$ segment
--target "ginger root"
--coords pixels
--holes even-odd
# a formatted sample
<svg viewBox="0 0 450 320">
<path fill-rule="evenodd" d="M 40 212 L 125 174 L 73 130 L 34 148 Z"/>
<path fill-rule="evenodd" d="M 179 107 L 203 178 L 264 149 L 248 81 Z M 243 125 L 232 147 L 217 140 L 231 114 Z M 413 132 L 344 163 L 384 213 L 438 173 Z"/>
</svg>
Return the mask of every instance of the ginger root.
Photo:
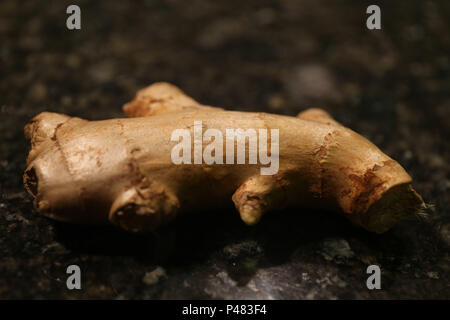
<svg viewBox="0 0 450 320">
<path fill-rule="evenodd" d="M 382 152 L 371 142 L 332 119 L 326 112 L 319 109 L 309 109 L 294 117 L 260 113 L 229 111 L 200 104 L 172 85 L 165 83 L 156 83 L 138 92 L 134 100 L 123 107 L 127 118 L 98 121 L 89 121 L 61 114 L 44 112 L 36 116 L 25 128 L 25 135 L 31 146 L 24 178 L 25 187 L 34 198 L 35 207 L 52 219 L 81 223 L 111 223 L 133 232 L 152 230 L 171 221 L 178 215 L 184 212 L 217 208 L 233 202 L 243 221 L 250 225 L 257 223 L 265 212 L 286 207 L 311 207 L 340 212 L 355 224 L 373 232 L 383 233 L 401 219 L 419 214 L 425 206 L 422 199 L 411 186 L 411 178 L 400 165 Z M 192 130 L 195 121 L 200 121 L 205 128 L 214 128 L 224 132 L 229 128 L 275 128 L 279 129 L 279 170 L 274 175 L 260 175 L 261 164 L 187 164 L 175 165 L 171 160 L 171 149 L 176 143 L 171 140 L 171 133 L 178 128 Z"/>
</svg>

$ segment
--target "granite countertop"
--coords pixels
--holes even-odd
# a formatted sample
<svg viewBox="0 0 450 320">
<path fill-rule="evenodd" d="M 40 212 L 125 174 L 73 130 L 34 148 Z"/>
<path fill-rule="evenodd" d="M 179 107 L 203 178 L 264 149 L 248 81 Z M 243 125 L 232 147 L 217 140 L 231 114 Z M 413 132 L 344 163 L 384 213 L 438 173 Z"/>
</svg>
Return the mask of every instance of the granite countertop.
<svg viewBox="0 0 450 320">
<path fill-rule="evenodd" d="M 281 1 L 78 1 L 82 14 L 82 30 L 68 31 L 65 26 L 67 1 L 18 1 L 2 0 L 0 17 L 0 299 L 34 298 L 181 299 L 187 298 L 302 299 L 409 299 L 450 299 L 449 257 L 450 235 L 449 197 L 450 79 L 449 2 L 412 0 L 399 5 L 381 1 L 382 30 L 372 31 L 365 28 L 366 4 L 356 1 L 285 0 Z M 431 206 L 427 219 L 404 221 L 383 235 L 372 234 L 352 226 L 347 220 L 328 212 L 298 209 L 268 214 L 257 227 L 245 227 L 234 210 L 191 214 L 182 217 L 156 234 L 134 235 L 109 227 L 93 227 L 57 223 L 39 215 L 23 188 L 22 179 L 28 147 L 23 136 L 23 126 L 35 115 L 43 111 L 55 111 L 94 120 L 121 116 L 121 106 L 132 98 L 137 90 L 155 81 L 171 81 L 200 102 L 236 110 L 259 111 L 293 115 L 308 107 L 322 107 L 342 123 L 367 137 L 404 166 L 413 178 L 415 188 Z M 83 290 L 68 290 L 66 268 L 73 263 L 81 267 Z M 368 290 L 366 268 L 372 264 L 380 265 L 382 271 L 381 290 Z"/>
</svg>

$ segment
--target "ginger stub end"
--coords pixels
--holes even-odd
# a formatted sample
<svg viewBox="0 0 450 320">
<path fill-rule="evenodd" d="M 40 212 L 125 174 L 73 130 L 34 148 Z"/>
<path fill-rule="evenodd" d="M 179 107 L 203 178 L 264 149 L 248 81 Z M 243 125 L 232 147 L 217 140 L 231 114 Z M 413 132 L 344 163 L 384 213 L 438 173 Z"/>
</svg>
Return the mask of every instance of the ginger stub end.
<svg viewBox="0 0 450 320">
<path fill-rule="evenodd" d="M 392 187 L 385 191 L 378 200 L 374 202 L 364 214 L 348 215 L 348 218 L 354 223 L 369 231 L 381 234 L 389 230 L 399 221 L 410 218 L 421 216 L 427 207 L 422 198 L 413 188 L 410 183 L 404 183 Z"/>
</svg>

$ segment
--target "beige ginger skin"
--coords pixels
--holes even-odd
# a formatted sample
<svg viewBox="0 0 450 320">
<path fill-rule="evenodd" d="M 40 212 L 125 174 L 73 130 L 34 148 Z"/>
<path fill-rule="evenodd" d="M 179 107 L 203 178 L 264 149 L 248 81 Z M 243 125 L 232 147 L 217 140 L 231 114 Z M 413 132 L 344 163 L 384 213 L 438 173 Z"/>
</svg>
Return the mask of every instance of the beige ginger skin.
<svg viewBox="0 0 450 320">
<path fill-rule="evenodd" d="M 230 111 L 199 104 L 174 86 L 167 83 L 156 83 L 139 91 L 134 100 L 123 107 L 127 118 L 98 121 L 89 121 L 61 114 L 44 112 L 36 116 L 25 128 L 25 135 L 31 146 L 24 178 L 25 187 L 34 198 L 35 207 L 45 215 L 56 220 L 80 223 L 111 223 L 126 230 L 136 232 L 152 230 L 175 219 L 180 213 L 224 207 L 233 202 L 243 221 L 249 225 L 256 224 L 264 213 L 289 207 L 313 207 L 341 213 L 354 223 L 372 232 L 383 233 L 401 219 L 419 214 L 425 206 L 422 199 L 411 186 L 411 178 L 400 165 L 363 137 L 333 120 L 326 112 L 319 109 L 309 109 L 294 117 L 270 114 Z M 174 129 L 193 129 L 194 121 L 202 121 L 203 129 L 216 128 L 224 134 L 227 128 L 279 129 L 279 171 L 273 175 L 260 175 L 261 164 L 174 164 L 171 159 L 171 149 L 178 143 L 170 140 Z M 203 141 L 204 147 L 210 142 Z"/>
</svg>

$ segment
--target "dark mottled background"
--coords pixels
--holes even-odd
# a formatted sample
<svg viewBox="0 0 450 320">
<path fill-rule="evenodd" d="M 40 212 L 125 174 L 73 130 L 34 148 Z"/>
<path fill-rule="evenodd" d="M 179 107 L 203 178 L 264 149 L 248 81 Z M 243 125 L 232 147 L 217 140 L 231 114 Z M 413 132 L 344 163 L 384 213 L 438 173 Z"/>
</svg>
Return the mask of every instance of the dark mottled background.
<svg viewBox="0 0 450 320">
<path fill-rule="evenodd" d="M 365 26 L 367 1 L 267 0 L 187 1 L 2 1 L 0 9 L 0 298 L 248 298 L 281 299 L 450 298 L 449 255 L 450 237 L 449 194 L 450 52 L 449 37 L 450 1 L 372 1 L 382 7 L 382 31 L 368 31 Z M 33 209 L 31 200 L 22 187 L 22 176 L 28 149 L 23 136 L 23 127 L 30 118 L 44 110 L 65 113 L 90 119 L 100 119 L 121 116 L 121 105 L 132 98 L 137 89 L 161 80 L 172 82 L 203 103 L 239 110 L 255 110 L 294 115 L 304 108 L 318 106 L 327 110 L 344 124 L 361 133 L 402 164 L 413 177 L 415 187 L 433 207 L 428 211 L 429 219 L 402 222 L 384 235 L 370 234 L 329 213 L 299 210 L 269 214 L 256 228 L 245 227 L 235 211 L 187 215 L 155 236 L 126 234 L 110 227 L 98 228 L 59 224 L 42 217 Z M 82 11 L 82 31 L 68 31 L 65 26 L 67 4 L 79 4 Z M 82 291 L 66 290 L 66 266 L 77 263 L 82 269 Z M 366 266 L 377 263 L 382 269 L 382 290 L 369 291 L 366 287 Z"/>
</svg>

